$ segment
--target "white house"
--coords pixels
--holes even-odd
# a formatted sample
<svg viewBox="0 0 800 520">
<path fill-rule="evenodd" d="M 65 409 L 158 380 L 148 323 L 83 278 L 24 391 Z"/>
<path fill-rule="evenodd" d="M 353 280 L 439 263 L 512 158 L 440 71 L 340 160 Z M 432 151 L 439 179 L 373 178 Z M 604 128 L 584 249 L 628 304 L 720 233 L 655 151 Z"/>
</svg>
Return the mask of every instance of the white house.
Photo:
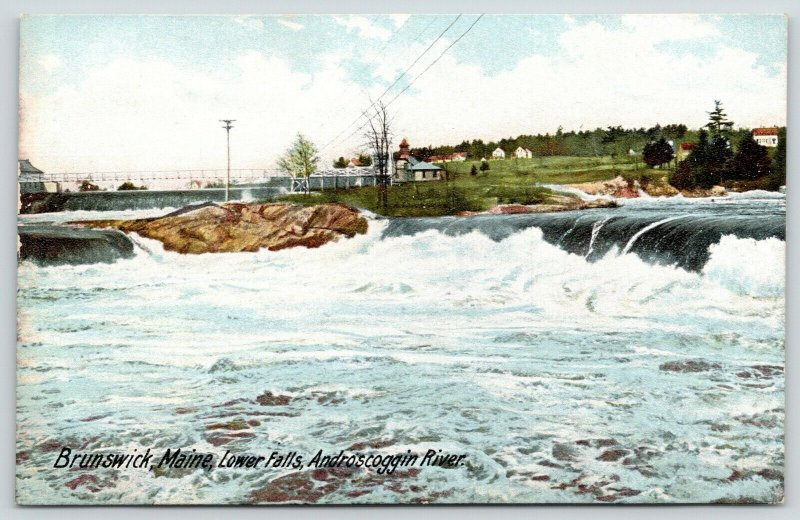
<svg viewBox="0 0 800 520">
<path fill-rule="evenodd" d="M 519 147 L 515 150 L 514 154 L 516 158 L 532 158 L 532 153 L 529 149 L 520 147 Z"/>
<path fill-rule="evenodd" d="M 492 153 L 492 157 L 495 159 L 505 159 L 506 154 L 505 153 L 500 147 L 497 147 Z"/>
<path fill-rule="evenodd" d="M 778 129 L 773 127 L 768 128 L 755 128 L 753 131 L 754 140 L 760 145 L 767 147 L 776 147 L 778 144 Z"/>
</svg>

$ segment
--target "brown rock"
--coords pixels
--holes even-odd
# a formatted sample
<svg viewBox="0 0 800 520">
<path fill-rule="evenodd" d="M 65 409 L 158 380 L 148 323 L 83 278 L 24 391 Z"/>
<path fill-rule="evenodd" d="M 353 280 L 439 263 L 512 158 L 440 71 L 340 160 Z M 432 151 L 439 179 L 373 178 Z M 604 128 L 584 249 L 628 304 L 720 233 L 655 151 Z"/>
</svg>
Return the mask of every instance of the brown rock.
<svg viewBox="0 0 800 520">
<path fill-rule="evenodd" d="M 65 486 L 73 490 L 80 486 L 86 485 L 97 484 L 99 480 L 94 475 L 90 474 L 82 474 L 76 478 L 66 483 L 65 482 Z"/>
<path fill-rule="evenodd" d="M 617 461 L 625 456 L 629 453 L 627 450 L 621 449 L 614 449 L 605 451 L 596 459 L 598 460 L 608 462 L 612 462 Z"/>
<path fill-rule="evenodd" d="M 613 194 L 615 197 L 622 198 L 638 198 L 639 194 L 638 190 L 633 187 L 629 186 L 625 186 L 617 191 Z"/>
<path fill-rule="evenodd" d="M 667 362 L 660 365 L 659 369 L 663 371 L 681 372 L 686 373 L 701 372 L 710 370 L 720 368 L 720 365 L 716 363 L 711 363 L 701 360 L 686 360 L 684 361 L 677 361 Z"/>
<path fill-rule="evenodd" d="M 249 424 L 240 418 L 235 419 L 235 420 L 224 423 L 219 423 L 211 424 L 206 427 L 207 430 L 238 430 L 249 429 Z"/>
<path fill-rule="evenodd" d="M 144 237 L 157 240 L 163 243 L 165 249 L 186 254 L 196 254 L 214 252 L 253 252 L 263 248 L 273 251 L 296 246 L 315 248 L 342 236 L 349 237 L 367 232 L 368 222 L 356 209 L 340 204 L 325 204 L 306 206 L 282 203 L 268 204 L 249 204 L 233 203 L 220 206 L 210 204 L 194 209 L 189 207 L 164 216 L 151 219 L 88 221 L 72 223 L 97 228 L 115 228 L 127 233 L 134 232 Z"/>
<path fill-rule="evenodd" d="M 283 406 L 288 405 L 291 399 L 288 395 L 274 395 L 272 392 L 268 391 L 263 394 L 257 397 L 256 400 L 260 405 L 265 406 Z"/>
</svg>

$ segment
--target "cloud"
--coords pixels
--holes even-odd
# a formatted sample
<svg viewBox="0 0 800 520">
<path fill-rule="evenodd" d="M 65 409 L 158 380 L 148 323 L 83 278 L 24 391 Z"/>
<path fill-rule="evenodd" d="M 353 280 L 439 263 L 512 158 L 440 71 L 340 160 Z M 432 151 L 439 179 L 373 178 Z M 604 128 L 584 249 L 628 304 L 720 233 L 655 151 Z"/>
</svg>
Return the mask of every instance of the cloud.
<svg viewBox="0 0 800 520">
<path fill-rule="evenodd" d="M 408 19 L 410 18 L 410 14 L 391 14 L 389 16 L 394 25 L 395 28 L 398 28 L 405 24 Z"/>
<path fill-rule="evenodd" d="M 284 18 L 279 18 L 278 23 L 288 28 L 293 31 L 298 31 L 304 29 L 304 25 Z"/>
<path fill-rule="evenodd" d="M 368 39 L 376 39 L 384 41 L 388 40 L 391 34 L 389 30 L 376 24 L 365 16 L 353 15 L 349 15 L 345 17 L 335 16 L 333 18 L 336 23 L 346 28 L 348 33 L 356 31 L 360 37 Z"/>
<path fill-rule="evenodd" d="M 85 77 L 79 84 L 61 87 L 45 96 L 21 92 L 20 153 L 50 171 L 112 171 L 217 168 L 225 167 L 225 140 L 218 119 L 237 119 L 231 134 L 231 146 L 234 166 L 238 168 L 271 167 L 297 131 L 313 132 L 318 142 L 333 135 L 344 115 L 336 110 L 346 101 L 348 106 L 358 106 L 361 90 L 347 79 L 338 59 L 330 59 L 313 75 L 293 71 L 287 60 L 255 51 L 242 54 L 213 76 L 160 60 L 124 58 L 115 60 Z"/>
<path fill-rule="evenodd" d="M 265 27 L 263 19 L 249 16 L 241 16 L 232 18 L 234 22 L 242 26 L 252 30 L 261 30 Z"/>
<path fill-rule="evenodd" d="M 58 69 L 61 65 L 61 61 L 59 57 L 53 54 L 47 54 L 40 57 L 37 61 L 40 67 L 46 71 L 52 71 Z"/>
</svg>

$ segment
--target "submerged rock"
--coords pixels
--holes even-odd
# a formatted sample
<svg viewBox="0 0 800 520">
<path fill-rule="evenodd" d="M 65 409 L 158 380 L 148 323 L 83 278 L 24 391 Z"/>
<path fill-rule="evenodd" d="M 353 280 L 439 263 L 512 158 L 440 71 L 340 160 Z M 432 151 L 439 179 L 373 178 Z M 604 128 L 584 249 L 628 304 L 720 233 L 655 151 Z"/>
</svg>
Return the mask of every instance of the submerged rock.
<svg viewBox="0 0 800 520">
<path fill-rule="evenodd" d="M 226 205 L 207 204 L 187 207 L 162 217 L 133 220 L 111 220 L 78 222 L 74 223 L 94 228 L 114 228 L 127 233 L 135 232 L 141 236 L 162 242 L 167 250 L 190 254 L 217 252 L 253 252 L 263 248 L 273 251 L 296 246 L 315 248 L 342 236 L 349 237 L 367 232 L 368 222 L 356 209 L 340 204 L 324 204 L 308 206 L 281 203 L 269 204 L 257 204 L 231 203 Z"/>
<path fill-rule="evenodd" d="M 121 232 L 113 230 L 90 229 L 53 225 L 37 224 L 18 226 L 18 232 L 20 243 L 19 260 L 29 260 L 41 265 L 80 264 L 103 262 L 110 263 L 122 258 L 131 258 L 134 254 L 133 242 Z"/>
<path fill-rule="evenodd" d="M 683 361 L 677 361 L 667 362 L 660 365 L 659 369 L 663 371 L 680 372 L 686 373 L 701 372 L 720 368 L 720 365 L 716 363 L 711 363 L 701 360 L 687 360 Z"/>
</svg>

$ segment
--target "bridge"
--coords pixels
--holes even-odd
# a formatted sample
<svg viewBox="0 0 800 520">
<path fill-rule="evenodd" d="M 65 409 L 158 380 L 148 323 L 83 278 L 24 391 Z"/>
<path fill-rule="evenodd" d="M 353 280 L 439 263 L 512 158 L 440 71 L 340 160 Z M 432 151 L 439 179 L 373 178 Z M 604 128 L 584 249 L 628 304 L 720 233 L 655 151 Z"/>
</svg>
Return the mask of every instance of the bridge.
<svg viewBox="0 0 800 520">
<path fill-rule="evenodd" d="M 20 175 L 20 182 L 33 183 L 42 183 L 79 184 L 84 181 L 95 183 L 116 183 L 129 182 L 143 184 L 158 182 L 168 182 L 174 185 L 181 181 L 190 189 L 206 188 L 210 184 L 218 185 L 224 183 L 229 171 L 225 169 L 177 169 L 175 170 L 151 170 L 100 172 L 94 171 L 70 172 L 48 172 L 24 173 Z M 372 186 L 378 184 L 375 169 L 362 167 L 340 169 L 328 168 L 317 171 L 308 178 L 290 176 L 285 171 L 274 168 L 230 169 L 231 186 L 254 185 L 277 187 L 283 187 L 292 192 L 310 190 L 318 190 Z"/>
</svg>

